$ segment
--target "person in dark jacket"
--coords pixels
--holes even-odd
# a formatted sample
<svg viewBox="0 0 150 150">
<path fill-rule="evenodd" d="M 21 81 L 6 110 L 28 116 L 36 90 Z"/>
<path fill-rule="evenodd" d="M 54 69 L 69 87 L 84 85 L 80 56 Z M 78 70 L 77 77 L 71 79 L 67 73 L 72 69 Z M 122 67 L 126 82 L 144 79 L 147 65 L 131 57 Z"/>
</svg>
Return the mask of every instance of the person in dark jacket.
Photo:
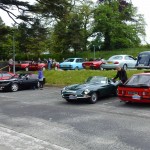
<svg viewBox="0 0 150 150">
<path fill-rule="evenodd" d="M 127 79 L 127 74 L 125 70 L 119 66 L 117 68 L 116 66 L 117 73 L 115 77 L 112 79 L 114 80 L 118 78 L 119 78 L 119 81 L 120 79 L 123 84 L 127 81 L 128 77 Z"/>
</svg>

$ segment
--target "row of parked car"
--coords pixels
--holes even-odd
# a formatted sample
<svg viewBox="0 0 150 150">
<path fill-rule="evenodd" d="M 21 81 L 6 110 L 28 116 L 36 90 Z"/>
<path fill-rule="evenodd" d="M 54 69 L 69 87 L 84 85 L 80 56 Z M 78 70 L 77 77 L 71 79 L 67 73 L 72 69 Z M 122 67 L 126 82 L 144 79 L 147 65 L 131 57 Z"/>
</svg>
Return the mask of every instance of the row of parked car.
<svg viewBox="0 0 150 150">
<path fill-rule="evenodd" d="M 59 64 L 59 68 L 63 70 L 71 70 L 88 69 L 98 69 L 103 70 L 114 69 L 118 66 L 120 66 L 124 68 L 125 70 L 129 68 L 138 68 L 136 69 L 150 68 L 150 51 L 145 51 L 140 53 L 137 58 L 132 57 L 134 56 L 126 55 L 117 55 L 111 56 L 108 60 L 102 59 L 98 59 L 91 61 L 86 61 L 82 58 L 69 58 L 67 59 L 63 62 Z"/>
<path fill-rule="evenodd" d="M 103 76 L 93 76 L 88 78 L 85 83 L 81 84 L 75 84 L 68 86 L 64 87 L 61 91 L 62 98 L 64 98 L 67 102 L 71 102 L 79 100 L 85 100 L 92 104 L 96 103 L 99 99 L 105 96 L 110 96 L 115 95 L 119 97 L 119 99 L 127 103 L 135 102 L 138 103 L 150 103 L 150 73 L 138 73 L 140 74 L 135 74 L 123 84 L 122 83 L 118 81 L 114 82 L 115 81 L 111 79 Z"/>
</svg>

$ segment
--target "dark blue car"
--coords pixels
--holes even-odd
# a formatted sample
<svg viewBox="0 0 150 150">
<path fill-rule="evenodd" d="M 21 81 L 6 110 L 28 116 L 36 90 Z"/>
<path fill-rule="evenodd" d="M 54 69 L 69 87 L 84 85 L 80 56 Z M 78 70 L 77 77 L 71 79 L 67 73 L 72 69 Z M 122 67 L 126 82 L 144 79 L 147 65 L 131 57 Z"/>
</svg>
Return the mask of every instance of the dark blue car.
<svg viewBox="0 0 150 150">
<path fill-rule="evenodd" d="M 136 67 L 138 69 L 149 69 L 150 67 L 150 51 L 146 51 L 139 53 L 137 60 Z"/>
</svg>

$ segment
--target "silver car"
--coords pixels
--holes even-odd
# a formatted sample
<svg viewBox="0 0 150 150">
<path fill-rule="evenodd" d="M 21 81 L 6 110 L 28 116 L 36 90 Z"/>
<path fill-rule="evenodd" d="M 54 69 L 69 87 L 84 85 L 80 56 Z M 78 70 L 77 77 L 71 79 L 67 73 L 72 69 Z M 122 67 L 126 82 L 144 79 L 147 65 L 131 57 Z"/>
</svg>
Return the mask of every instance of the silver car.
<svg viewBox="0 0 150 150">
<path fill-rule="evenodd" d="M 114 69 L 118 66 L 119 66 L 125 69 L 126 71 L 128 67 L 129 68 L 135 68 L 136 63 L 137 61 L 133 56 L 127 55 L 115 55 L 111 57 L 106 61 L 106 63 L 101 65 L 102 69 Z"/>
</svg>

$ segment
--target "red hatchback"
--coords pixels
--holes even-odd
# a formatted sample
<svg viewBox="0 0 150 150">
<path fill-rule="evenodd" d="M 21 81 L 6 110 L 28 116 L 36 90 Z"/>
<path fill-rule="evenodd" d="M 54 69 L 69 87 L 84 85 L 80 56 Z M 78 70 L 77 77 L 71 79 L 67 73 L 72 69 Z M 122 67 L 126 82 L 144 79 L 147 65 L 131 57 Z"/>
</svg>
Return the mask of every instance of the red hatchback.
<svg viewBox="0 0 150 150">
<path fill-rule="evenodd" d="M 139 73 L 141 74 L 136 74 L 131 77 L 124 85 L 120 85 L 118 88 L 118 96 L 122 101 L 127 102 L 131 102 L 146 103 L 150 103 L 150 73 Z"/>
<path fill-rule="evenodd" d="M 98 59 L 96 60 L 83 62 L 82 65 L 84 69 L 101 69 L 101 66 L 104 62 L 104 60 L 100 59 L 101 60 Z"/>
<path fill-rule="evenodd" d="M 13 73 L 4 71 L 0 71 L 0 80 L 6 80 L 11 78 L 11 77 L 15 76 Z"/>
</svg>

